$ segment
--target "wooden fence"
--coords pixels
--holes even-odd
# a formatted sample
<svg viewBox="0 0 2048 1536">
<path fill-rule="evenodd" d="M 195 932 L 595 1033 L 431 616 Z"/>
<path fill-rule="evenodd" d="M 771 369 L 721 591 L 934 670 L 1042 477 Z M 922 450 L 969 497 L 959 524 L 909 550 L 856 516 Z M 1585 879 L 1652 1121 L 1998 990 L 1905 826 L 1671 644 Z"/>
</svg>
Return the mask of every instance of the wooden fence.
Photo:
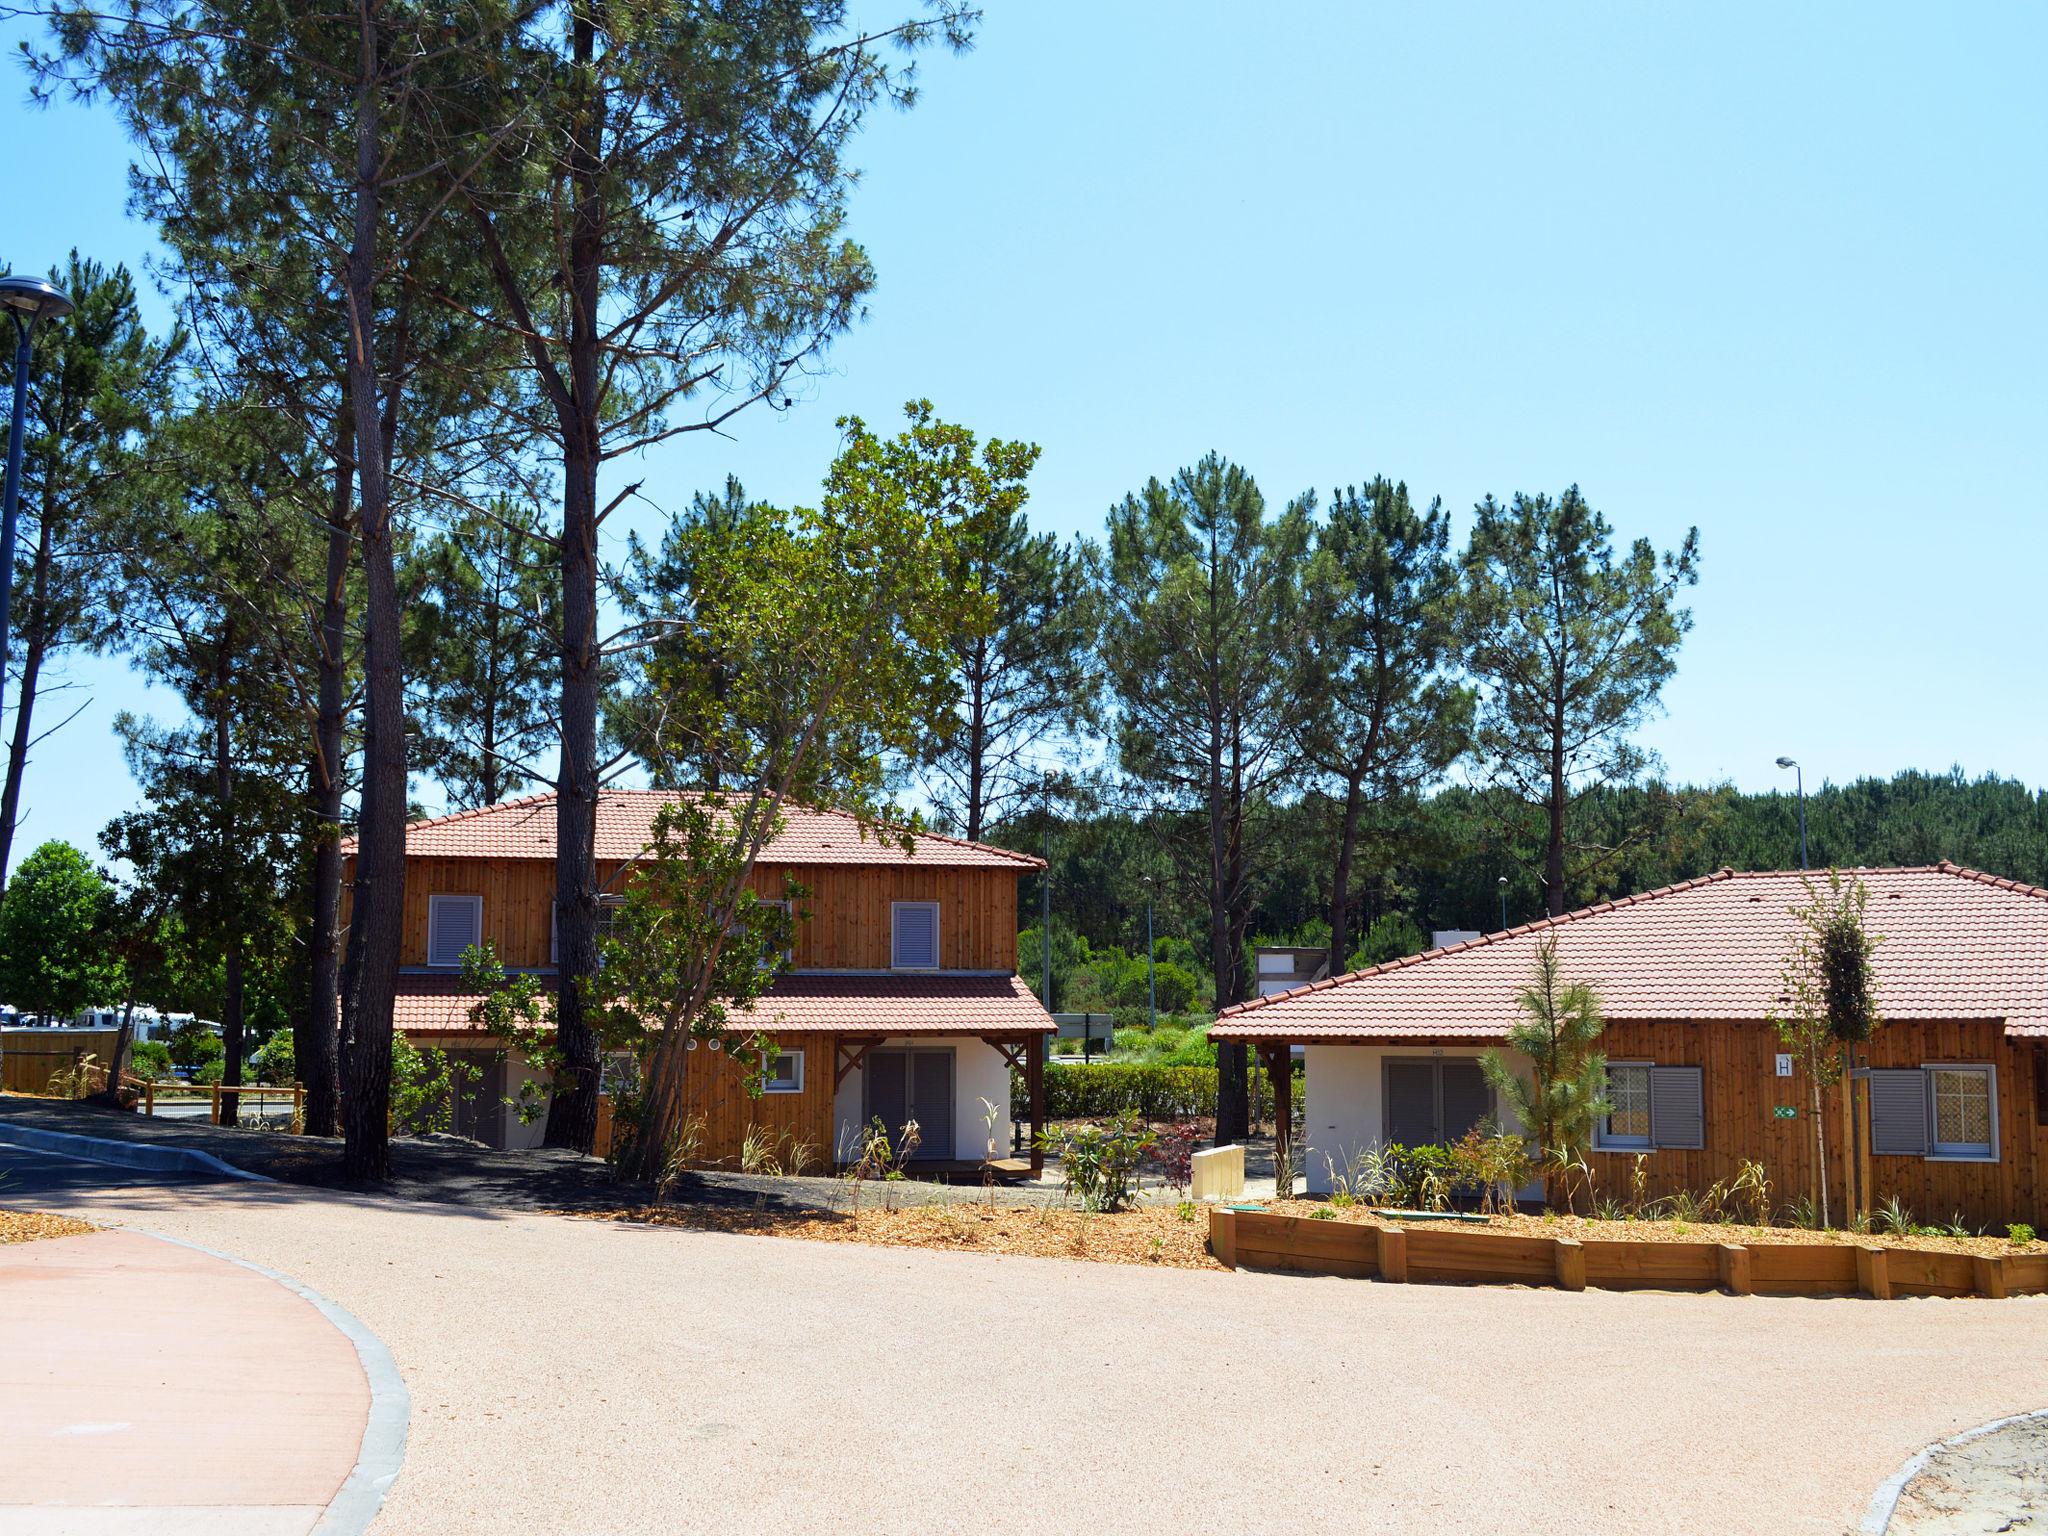
<svg viewBox="0 0 2048 1536">
<path fill-rule="evenodd" d="M 1210 1213 L 1210 1245 L 1217 1259 L 1234 1268 L 1268 1269 L 1424 1283 L 1509 1283 L 1584 1289 L 1726 1290 L 1733 1294 L 1999 1297 L 2048 1291 L 2048 1255 L 1976 1255 L 1849 1243 L 1658 1242 L 1623 1239 L 1574 1239 L 1318 1219 L 1216 1207 Z"/>
<path fill-rule="evenodd" d="M 118 1030 L 18 1028 L 0 1030 L 0 1090 L 28 1094 L 47 1094 L 50 1080 L 57 1073 L 77 1070 L 86 1055 L 94 1055 L 103 1074 L 118 1035 Z"/>
</svg>

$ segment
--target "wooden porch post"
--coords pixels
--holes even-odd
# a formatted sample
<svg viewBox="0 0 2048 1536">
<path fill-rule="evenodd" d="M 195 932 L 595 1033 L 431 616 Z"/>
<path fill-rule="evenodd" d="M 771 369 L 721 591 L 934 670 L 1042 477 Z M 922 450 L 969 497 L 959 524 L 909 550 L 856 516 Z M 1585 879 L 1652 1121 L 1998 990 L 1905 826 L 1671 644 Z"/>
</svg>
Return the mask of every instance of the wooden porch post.
<svg viewBox="0 0 2048 1536">
<path fill-rule="evenodd" d="M 1030 1136 L 1029 1152 L 1030 1170 L 1034 1178 L 1042 1175 L 1044 1167 L 1044 1152 L 1041 1140 L 1044 1123 L 1044 1082 L 1045 1036 L 1035 1031 L 1027 1037 L 1025 1044 L 1026 1061 L 1025 1072 L 1029 1108 Z"/>
<path fill-rule="evenodd" d="M 1266 1045 L 1262 1053 L 1274 1095 L 1276 1198 L 1287 1199 L 1293 1196 L 1293 1148 L 1291 1118 L 1291 1048 L 1284 1043 Z"/>
</svg>

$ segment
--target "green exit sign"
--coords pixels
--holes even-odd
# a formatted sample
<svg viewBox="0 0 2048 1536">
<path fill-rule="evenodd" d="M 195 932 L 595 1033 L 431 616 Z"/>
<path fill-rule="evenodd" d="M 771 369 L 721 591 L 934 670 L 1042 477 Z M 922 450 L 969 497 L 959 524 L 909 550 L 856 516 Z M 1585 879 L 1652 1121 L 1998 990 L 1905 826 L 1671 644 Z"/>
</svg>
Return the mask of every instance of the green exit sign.
<svg viewBox="0 0 2048 1536">
<path fill-rule="evenodd" d="M 1784 1105 L 1778 1105 L 1772 1107 L 1772 1118 L 1778 1120 L 1789 1120 L 1796 1119 L 1798 1112 L 1796 1106 Z"/>
</svg>

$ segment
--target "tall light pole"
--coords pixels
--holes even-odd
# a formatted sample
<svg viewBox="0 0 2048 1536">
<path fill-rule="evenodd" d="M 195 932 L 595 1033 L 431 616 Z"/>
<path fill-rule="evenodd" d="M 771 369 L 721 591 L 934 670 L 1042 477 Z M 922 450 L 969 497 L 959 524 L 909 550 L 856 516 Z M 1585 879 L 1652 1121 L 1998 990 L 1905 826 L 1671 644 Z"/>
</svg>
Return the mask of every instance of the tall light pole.
<svg viewBox="0 0 2048 1536">
<path fill-rule="evenodd" d="M 1146 891 L 1146 937 L 1148 984 L 1148 1026 L 1156 1031 L 1157 1013 L 1156 1005 L 1155 946 L 1153 934 L 1153 906 L 1155 879 L 1149 874 L 1142 878 Z"/>
<path fill-rule="evenodd" d="M 1507 892 L 1508 880 L 1505 875 L 1500 875 L 1497 880 L 1500 908 L 1500 931 L 1505 932 L 1508 926 L 1507 919 Z"/>
<path fill-rule="evenodd" d="M 1044 791 L 1042 805 L 1044 819 L 1042 847 L 1045 866 L 1042 878 L 1041 946 L 1042 950 L 1042 1005 L 1048 1014 L 1053 1011 L 1053 984 L 1050 883 L 1051 879 L 1050 853 L 1052 824 L 1050 806 L 1052 779 L 1048 773 L 1043 780 Z"/>
<path fill-rule="evenodd" d="M 25 434 L 28 380 L 32 362 L 33 333 L 38 319 L 61 319 L 75 307 L 68 296 L 44 279 L 22 275 L 0 276 L 0 306 L 8 311 L 16 331 L 11 414 L 3 493 L 4 509 L 0 509 L 0 668 L 4 668 L 9 642 L 10 604 L 20 478 Z"/>
<path fill-rule="evenodd" d="M 1806 822 L 1806 809 L 1803 788 L 1803 771 L 1797 761 L 1787 756 L 1778 756 L 1775 764 L 1781 769 L 1794 769 L 1798 797 L 1799 815 L 1800 864 L 1803 871 L 1809 867 Z"/>
</svg>

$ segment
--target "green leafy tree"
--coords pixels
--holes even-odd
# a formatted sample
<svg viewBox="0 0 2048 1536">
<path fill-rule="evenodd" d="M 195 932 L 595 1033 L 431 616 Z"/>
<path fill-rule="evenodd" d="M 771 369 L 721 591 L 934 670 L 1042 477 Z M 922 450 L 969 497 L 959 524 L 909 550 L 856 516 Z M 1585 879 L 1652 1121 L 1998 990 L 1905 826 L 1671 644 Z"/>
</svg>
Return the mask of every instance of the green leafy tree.
<svg viewBox="0 0 2048 1536">
<path fill-rule="evenodd" d="M 0 996 L 49 1023 L 62 1021 L 86 1007 L 106 1006 L 121 995 L 125 978 L 118 952 L 105 941 L 115 899 L 114 889 L 82 851 L 56 840 L 39 847 L 26 858 L 0 900 Z"/>
<path fill-rule="evenodd" d="M 1609 524 L 1573 486 L 1558 499 L 1518 494 L 1506 506 L 1489 497 L 1478 505 L 1464 567 L 1462 622 L 1467 667 L 1482 689 L 1476 732 L 1477 751 L 1504 810 L 1514 821 L 1533 816 L 1541 826 L 1541 881 L 1548 914 L 1562 914 L 1573 879 L 1612 857 L 1645 829 L 1629 828 L 1618 844 L 1574 846 L 1570 833 L 1574 803 L 1591 790 L 1640 778 L 1651 760 L 1632 738 L 1675 670 L 1678 648 L 1691 623 L 1690 611 L 1677 605 L 1677 592 L 1698 582 L 1698 530 L 1689 530 L 1678 551 L 1661 555 L 1643 538 L 1617 559 Z M 1568 854 L 1580 858 L 1579 870 L 1568 868 Z"/>
<path fill-rule="evenodd" d="M 23 774 L 36 745 L 78 713 L 38 730 L 36 706 L 69 655 L 99 648 L 107 631 L 107 573 L 117 560 L 114 506 L 135 497 L 155 420 L 171 408 L 175 368 L 186 343 L 182 331 L 153 339 L 139 314 L 133 280 L 125 266 L 107 267 L 73 252 L 65 268 L 50 270 L 50 279 L 69 294 L 77 308 L 63 323 L 37 327 L 20 505 L 24 527 L 14 580 L 14 636 L 9 660 L 18 670 L 14 720 L 0 800 L 0 881 L 8 867 L 19 811 Z M 12 350 L 0 362 L 0 382 L 12 371 Z"/>
<path fill-rule="evenodd" d="M 664 722 L 697 755 L 727 764 L 726 792 L 681 801 L 662 818 L 656 843 L 628 883 L 616 926 L 622 948 L 583 989 L 609 1020 L 626 1015 L 653 1029 L 628 1171 L 657 1175 L 689 1112 L 684 1070 L 689 1039 L 720 1032 L 762 973 L 751 872 L 786 803 L 840 806 L 875 825 L 886 757 L 912 751 L 954 701 L 944 660 L 948 637 L 981 620 L 979 599 L 947 581 L 962 516 L 949 494 L 975 453 L 973 435 L 940 421 L 920 402 L 902 433 L 885 439 L 850 417 L 820 505 L 764 518 L 741 548 L 712 537 L 691 554 L 698 581 L 688 618 L 703 634 L 697 656 L 761 658 L 730 680 L 718 702 L 707 678 L 670 674 L 674 700 Z M 565 1071 L 595 1077 L 596 1062 L 573 1055 L 564 1039 Z"/>
<path fill-rule="evenodd" d="M 1376 477 L 1362 492 L 1352 487 L 1335 495 L 1318 534 L 1310 581 L 1310 638 L 1303 686 L 1314 702 L 1303 724 L 1303 754 L 1338 799 L 1336 848 L 1330 880 L 1329 943 L 1333 961 L 1341 962 L 1353 946 L 1352 894 L 1359 840 L 1368 808 L 1414 792 L 1437 780 L 1468 744 L 1473 694 L 1455 678 L 1457 572 L 1448 554 L 1449 518 L 1438 502 L 1418 514 L 1404 485 Z"/>
<path fill-rule="evenodd" d="M 1856 1044 L 1867 1041 L 1881 1023 L 1871 958 L 1877 939 L 1866 930 L 1868 890 L 1859 878 L 1829 869 L 1824 890 L 1809 878 L 1802 881 L 1808 900 L 1790 910 L 1798 925 L 1781 971 L 1781 994 L 1769 1017 L 1809 1083 L 1815 1158 L 1815 1201 L 1824 1227 L 1831 1223 L 1823 1087 L 1842 1082 Z"/>
<path fill-rule="evenodd" d="M 1243 957 L 1254 895 L 1273 821 L 1262 815 L 1269 801 L 1293 783 L 1306 702 L 1297 683 L 1308 621 L 1299 594 L 1299 574 L 1309 542 L 1309 503 L 1299 501 L 1272 518 L 1252 476 L 1213 453 L 1166 483 L 1153 479 L 1109 513 L 1109 577 L 1102 648 L 1104 672 L 1117 702 L 1117 759 L 1128 782 L 1183 833 L 1177 853 L 1206 906 L 1208 949 L 1218 1007 L 1244 998 L 1249 984 Z M 1246 1051 L 1241 1042 L 1218 1046 L 1217 1141 L 1242 1141 L 1251 1126 Z"/>
<path fill-rule="evenodd" d="M 1606 1020 L 1597 993 L 1588 984 L 1564 982 L 1554 934 L 1539 943 L 1533 981 L 1516 995 L 1520 1017 L 1507 1030 L 1508 1048 L 1529 1060 L 1532 1074 L 1526 1079 L 1514 1071 L 1500 1051 L 1489 1051 L 1480 1059 L 1485 1075 L 1535 1143 L 1545 1173 L 1569 1192 L 1571 1171 L 1582 1167 L 1600 1117 L 1612 1110 L 1607 1094 L 1605 1053 L 1598 1048 Z"/>
</svg>

